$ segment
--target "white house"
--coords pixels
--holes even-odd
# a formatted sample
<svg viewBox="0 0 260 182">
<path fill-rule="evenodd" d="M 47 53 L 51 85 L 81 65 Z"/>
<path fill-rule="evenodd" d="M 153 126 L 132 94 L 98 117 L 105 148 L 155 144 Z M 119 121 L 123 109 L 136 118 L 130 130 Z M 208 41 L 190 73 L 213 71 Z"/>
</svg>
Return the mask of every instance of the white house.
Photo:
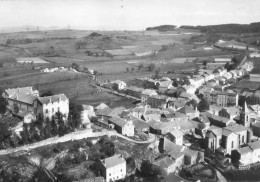
<svg viewBox="0 0 260 182">
<path fill-rule="evenodd" d="M 102 167 L 101 174 L 106 180 L 106 182 L 114 181 L 125 178 L 126 176 L 126 162 L 124 158 L 120 155 L 114 155 L 114 156 L 101 160 Z"/>
<path fill-rule="evenodd" d="M 94 107 L 89 105 L 82 105 L 83 109 L 83 111 L 81 111 L 81 118 L 82 124 L 86 124 L 91 122 L 90 121 L 91 117 L 95 117 L 96 116 L 94 111 Z"/>
<path fill-rule="evenodd" d="M 250 53 L 249 56 L 251 58 L 256 58 L 260 57 L 260 53 L 258 52 L 253 52 L 255 53 Z"/>
<path fill-rule="evenodd" d="M 125 82 L 120 80 L 115 80 L 117 81 L 112 81 L 111 84 L 113 84 L 115 89 L 117 90 L 121 90 L 125 89 L 127 85 L 126 84 Z"/>
<path fill-rule="evenodd" d="M 132 122 L 133 121 L 127 121 L 124 119 L 117 117 L 111 117 L 113 118 L 109 118 L 108 122 L 110 123 L 108 124 L 112 124 L 114 125 L 114 129 L 119 133 L 126 136 L 134 136 L 134 126 Z"/>
<path fill-rule="evenodd" d="M 36 115 L 38 115 L 40 114 L 45 118 L 49 117 L 51 119 L 58 111 L 64 114 L 65 118 L 67 118 L 69 113 L 69 99 L 63 94 L 58 94 L 60 95 L 56 95 L 45 97 L 38 97 L 34 102 L 34 107 Z"/>
</svg>

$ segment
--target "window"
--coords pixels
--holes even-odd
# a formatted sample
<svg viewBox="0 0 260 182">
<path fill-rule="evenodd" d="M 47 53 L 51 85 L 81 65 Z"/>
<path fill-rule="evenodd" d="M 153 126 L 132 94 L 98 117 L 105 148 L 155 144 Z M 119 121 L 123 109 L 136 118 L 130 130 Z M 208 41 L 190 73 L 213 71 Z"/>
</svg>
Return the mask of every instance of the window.
<svg viewBox="0 0 260 182">
<path fill-rule="evenodd" d="M 60 111 L 60 107 L 58 107 L 58 111 Z"/>
<path fill-rule="evenodd" d="M 45 112 L 48 113 L 48 109 L 47 108 Z"/>
<path fill-rule="evenodd" d="M 111 173 L 109 173 L 109 176 L 111 176 Z"/>
<path fill-rule="evenodd" d="M 52 112 L 54 112 L 54 108 L 52 108 Z"/>
<path fill-rule="evenodd" d="M 232 141 L 231 146 L 232 150 L 234 146 L 234 141 Z"/>
<path fill-rule="evenodd" d="M 122 168 L 121 171 L 122 173 Z"/>
<path fill-rule="evenodd" d="M 244 136 L 242 136 L 242 143 L 244 143 Z"/>
</svg>

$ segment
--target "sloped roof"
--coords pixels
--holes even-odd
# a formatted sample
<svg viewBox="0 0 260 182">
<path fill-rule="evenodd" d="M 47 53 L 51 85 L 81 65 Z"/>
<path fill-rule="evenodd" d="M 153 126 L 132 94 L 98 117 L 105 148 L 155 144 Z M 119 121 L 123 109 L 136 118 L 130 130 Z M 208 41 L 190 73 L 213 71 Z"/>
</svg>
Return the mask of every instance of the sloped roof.
<svg viewBox="0 0 260 182">
<path fill-rule="evenodd" d="M 180 130 L 183 130 L 181 131 L 197 128 L 199 128 L 199 123 L 191 120 L 185 120 L 187 121 L 183 121 L 179 122 L 180 126 Z"/>
<path fill-rule="evenodd" d="M 6 89 L 5 92 L 10 96 L 15 95 L 13 94 L 20 93 L 29 94 L 33 93 L 32 87 L 30 86 L 28 87 L 23 87 L 19 88 L 18 86 L 18 88 Z"/>
<path fill-rule="evenodd" d="M 242 148 L 237 149 L 237 153 L 238 151 L 241 155 L 246 154 L 253 151 L 252 150 L 249 146 L 247 146 Z"/>
<path fill-rule="evenodd" d="M 96 115 L 105 116 L 110 116 L 110 115 L 112 111 L 112 109 L 110 108 L 103 108 L 105 109 L 100 109 L 96 111 Z"/>
<path fill-rule="evenodd" d="M 112 109 L 109 115 L 110 116 L 117 116 L 121 114 L 125 109 L 126 111 L 126 108 L 121 106 L 122 107 L 119 107 Z"/>
<path fill-rule="evenodd" d="M 127 116 L 129 117 L 125 117 L 124 119 L 132 121 L 132 122 L 135 127 L 135 128 L 142 129 L 146 128 L 147 130 L 149 128 L 148 124 L 142 120 L 139 119 L 133 116 Z"/>
<path fill-rule="evenodd" d="M 38 97 L 38 100 L 43 104 L 49 103 L 50 102 L 54 103 L 55 102 L 59 102 L 61 99 L 61 101 L 65 101 L 69 99 L 63 94 L 58 94 L 60 95 L 56 95 L 44 97 Z"/>
<path fill-rule="evenodd" d="M 222 128 L 212 125 L 208 128 L 208 131 L 212 131 L 216 136 L 221 136 L 222 134 Z"/>
<path fill-rule="evenodd" d="M 127 87 L 126 90 L 129 90 L 137 92 L 142 92 L 145 90 L 142 88 L 137 87 L 133 86 L 129 86 L 131 87 Z"/>
<path fill-rule="evenodd" d="M 200 116 L 198 117 L 192 119 L 192 120 L 202 123 L 210 123 L 209 119 L 207 118 L 209 117 L 204 116 Z"/>
<path fill-rule="evenodd" d="M 129 123 L 125 120 L 121 118 L 117 117 L 111 117 L 113 118 L 109 118 L 109 121 L 116 125 L 123 127 L 124 126 Z"/>
<path fill-rule="evenodd" d="M 254 150 L 259 149 L 260 149 L 260 141 L 255 141 L 257 142 L 248 143 L 248 146 Z"/>
<path fill-rule="evenodd" d="M 99 104 L 99 105 L 94 108 L 97 110 L 108 108 L 108 106 L 106 104 L 102 103 Z"/>
<path fill-rule="evenodd" d="M 36 96 L 28 94 L 21 92 L 19 92 L 15 94 L 10 97 L 10 99 L 17 100 L 21 102 L 29 104 L 33 104 L 33 103 L 37 98 Z"/>
<path fill-rule="evenodd" d="M 224 128 L 225 129 L 231 131 L 235 133 L 239 132 L 246 131 L 249 129 L 244 126 L 239 124 L 233 124 L 231 125 L 230 125 Z"/>
<path fill-rule="evenodd" d="M 183 132 L 177 129 L 174 130 L 169 133 L 169 134 L 175 137 L 178 137 L 183 136 Z"/>
<path fill-rule="evenodd" d="M 197 112 L 190 106 L 186 105 L 185 106 L 178 110 L 180 112 L 184 114 L 193 113 Z"/>
<path fill-rule="evenodd" d="M 126 162 L 124 158 L 120 155 L 114 155 L 114 156 L 107 158 L 106 158 L 102 160 L 101 161 L 105 168 L 109 168 L 122 164 L 126 164 Z"/>
<path fill-rule="evenodd" d="M 175 160 L 169 156 L 167 155 L 165 155 L 157 159 L 153 162 L 154 165 L 159 166 L 163 168 L 167 168 L 171 166 L 175 163 Z"/>
<path fill-rule="evenodd" d="M 189 149 L 187 148 L 185 148 L 184 153 L 185 156 L 197 156 L 198 151 Z"/>
<path fill-rule="evenodd" d="M 172 150 L 168 152 L 168 156 L 169 155 L 175 159 L 176 159 L 184 155 L 184 153 L 183 153 L 185 149 L 185 147 L 180 145 L 172 144 L 175 145 L 173 149 Z"/>
</svg>

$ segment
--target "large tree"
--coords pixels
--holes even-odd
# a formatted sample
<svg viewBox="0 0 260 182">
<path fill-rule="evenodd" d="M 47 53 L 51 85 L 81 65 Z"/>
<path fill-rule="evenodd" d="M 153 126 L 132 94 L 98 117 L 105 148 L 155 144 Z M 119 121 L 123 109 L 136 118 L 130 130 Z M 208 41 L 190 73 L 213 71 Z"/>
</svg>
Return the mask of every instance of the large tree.
<svg viewBox="0 0 260 182">
<path fill-rule="evenodd" d="M 5 114 L 6 112 L 8 103 L 6 102 L 8 101 L 4 100 L 6 99 L 0 96 L 0 114 Z"/>
<path fill-rule="evenodd" d="M 209 102 L 204 98 L 202 96 L 201 100 L 198 105 L 198 109 L 201 113 L 202 112 L 209 110 L 209 106 L 210 106 Z"/>
<path fill-rule="evenodd" d="M 79 128 L 80 127 L 82 123 L 81 118 L 81 111 L 83 111 L 83 109 L 82 105 L 79 105 L 72 103 L 69 104 L 69 109 L 71 117 L 71 121 L 75 127 Z"/>
</svg>

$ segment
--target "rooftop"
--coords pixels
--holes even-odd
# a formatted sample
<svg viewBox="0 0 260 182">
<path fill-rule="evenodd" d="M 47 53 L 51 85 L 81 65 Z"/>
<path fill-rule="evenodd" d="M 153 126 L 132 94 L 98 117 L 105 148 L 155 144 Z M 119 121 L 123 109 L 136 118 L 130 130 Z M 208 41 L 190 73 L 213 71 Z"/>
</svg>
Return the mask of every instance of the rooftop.
<svg viewBox="0 0 260 182">
<path fill-rule="evenodd" d="M 109 168 L 122 164 L 126 164 L 126 162 L 124 158 L 120 155 L 114 155 L 114 156 L 107 158 L 106 158 L 102 160 L 101 161 L 105 168 Z"/>
<path fill-rule="evenodd" d="M 65 101 L 69 99 L 63 94 L 58 94 L 60 95 L 56 95 L 44 97 L 38 97 L 38 100 L 43 104 L 49 103 L 52 102 L 52 103 L 56 102 Z"/>
<path fill-rule="evenodd" d="M 190 106 L 186 105 L 180 109 L 179 108 L 179 112 L 183 113 L 184 114 L 193 113 L 197 112 Z"/>
<path fill-rule="evenodd" d="M 116 125 L 123 127 L 124 126 L 129 123 L 124 119 L 117 117 L 111 117 L 113 118 L 109 118 L 109 121 Z"/>
<path fill-rule="evenodd" d="M 17 100 L 21 102 L 29 104 L 33 104 L 33 103 L 37 98 L 36 96 L 29 94 L 27 94 L 23 92 L 19 92 L 15 94 L 10 97 L 10 99 Z"/>
<path fill-rule="evenodd" d="M 230 125 L 224 128 L 225 129 L 231 131 L 235 133 L 239 132 L 246 131 L 249 129 L 244 126 L 239 124 L 233 124 L 231 125 Z"/>
</svg>

